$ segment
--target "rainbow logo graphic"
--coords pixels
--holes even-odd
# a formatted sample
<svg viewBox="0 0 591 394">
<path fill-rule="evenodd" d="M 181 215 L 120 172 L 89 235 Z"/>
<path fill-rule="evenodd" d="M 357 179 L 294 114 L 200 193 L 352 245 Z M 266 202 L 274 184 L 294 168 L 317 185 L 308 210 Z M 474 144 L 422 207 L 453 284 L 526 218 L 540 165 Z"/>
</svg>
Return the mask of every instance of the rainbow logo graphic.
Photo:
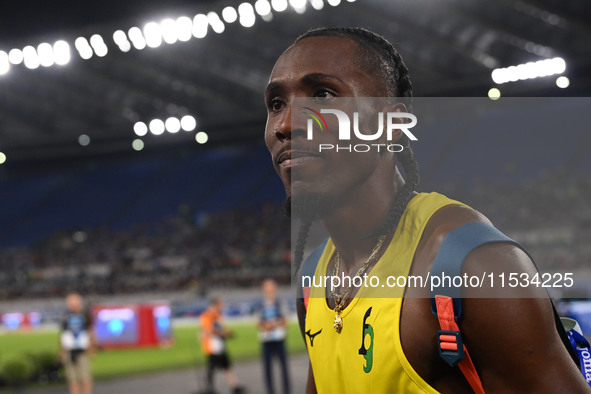
<svg viewBox="0 0 591 394">
<path fill-rule="evenodd" d="M 318 112 L 311 108 L 307 107 L 303 107 L 303 109 L 310 111 L 310 112 L 303 111 L 304 114 L 309 116 L 316 121 L 316 122 L 319 126 L 322 132 L 323 131 L 325 127 L 328 132 L 328 127 L 326 122 L 322 115 Z"/>
</svg>

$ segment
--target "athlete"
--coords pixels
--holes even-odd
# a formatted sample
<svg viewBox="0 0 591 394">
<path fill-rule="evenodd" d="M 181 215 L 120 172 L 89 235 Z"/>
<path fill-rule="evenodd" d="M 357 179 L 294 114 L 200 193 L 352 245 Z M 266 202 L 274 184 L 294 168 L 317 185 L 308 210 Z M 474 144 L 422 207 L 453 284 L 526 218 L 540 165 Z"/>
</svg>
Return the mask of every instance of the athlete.
<svg viewBox="0 0 591 394">
<path fill-rule="evenodd" d="M 302 110 L 292 107 L 296 98 L 313 97 L 319 102 L 341 97 L 412 97 L 412 89 L 408 70 L 395 48 L 381 36 L 360 28 L 329 28 L 313 30 L 303 35 L 279 57 L 272 71 L 265 95 L 268 115 L 265 132 L 265 141 L 286 191 L 286 211 L 301 221 L 295 253 L 295 264 L 301 265 L 310 224 L 319 220 L 330 235 L 316 266 L 315 276 L 370 274 L 380 277 L 387 275 L 427 275 L 445 235 L 468 222 L 490 223 L 481 213 L 437 193 L 415 193 L 419 179 L 418 169 L 407 135 L 395 129 L 393 142 L 403 145 L 403 151 L 371 154 L 351 160 L 352 156 L 331 150 L 320 153 L 306 141 L 306 120 L 294 112 Z M 364 288 L 343 286 L 332 291 L 327 287 L 312 287 L 307 303 L 298 302 L 298 316 L 310 359 L 306 393 L 472 393 L 471 387 L 459 368 L 447 365 L 439 355 L 436 334 L 440 326 L 431 309 L 428 290 L 421 297 L 363 297 Z M 550 299 L 539 298 L 466 298 L 462 300 L 464 317 L 460 324 L 462 336 L 486 392 L 509 393 L 589 393 L 589 388 L 556 330 Z M 511 244 L 502 243 L 479 247 L 464 262 L 467 271 L 475 274 L 492 265 L 504 267 L 513 272 L 534 274 L 535 268 L 525 253 Z M 338 144 L 336 132 L 315 134 L 321 143 Z M 394 103 L 389 110 L 402 113 L 408 110 L 402 103 Z M 397 159 L 407 176 L 404 180 L 396 164 Z"/>
</svg>

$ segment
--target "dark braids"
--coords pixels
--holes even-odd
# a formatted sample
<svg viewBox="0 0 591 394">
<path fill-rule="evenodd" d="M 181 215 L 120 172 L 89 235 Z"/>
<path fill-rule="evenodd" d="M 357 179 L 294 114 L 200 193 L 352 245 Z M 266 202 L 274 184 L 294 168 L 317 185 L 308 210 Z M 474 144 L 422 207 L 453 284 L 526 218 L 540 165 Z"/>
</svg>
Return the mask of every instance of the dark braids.
<svg viewBox="0 0 591 394">
<path fill-rule="evenodd" d="M 363 68 L 371 68 L 380 73 L 385 83 L 386 95 L 390 97 L 413 97 L 412 86 L 409 76 L 409 72 L 400 55 L 391 43 L 381 36 L 366 29 L 349 27 L 347 28 L 322 28 L 311 30 L 296 39 L 296 43 L 304 39 L 312 37 L 338 37 L 352 40 L 358 45 L 361 55 L 359 59 L 355 59 Z M 408 138 L 403 134 L 398 143 L 403 146 L 403 150 L 395 155 L 401 164 L 406 176 L 405 184 L 399 191 L 383 222 L 367 236 L 375 236 L 394 232 L 407 205 L 410 200 L 415 189 L 419 182 L 419 170 Z M 303 261 L 304 250 L 311 222 L 302 222 L 299 232 L 294 255 L 295 260 L 296 274 Z M 411 110 L 409 101 L 407 108 Z"/>
</svg>

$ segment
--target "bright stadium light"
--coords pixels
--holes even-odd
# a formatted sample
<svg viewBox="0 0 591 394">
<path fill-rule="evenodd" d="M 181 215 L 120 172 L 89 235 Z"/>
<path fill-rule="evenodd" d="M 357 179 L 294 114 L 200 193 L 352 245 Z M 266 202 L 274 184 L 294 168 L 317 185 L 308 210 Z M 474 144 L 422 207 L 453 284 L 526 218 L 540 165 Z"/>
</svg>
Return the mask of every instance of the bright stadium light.
<svg viewBox="0 0 591 394">
<path fill-rule="evenodd" d="M 182 129 L 189 132 L 194 130 L 196 127 L 196 121 L 194 117 L 190 115 L 186 115 L 181 118 L 180 123 Z"/>
<path fill-rule="evenodd" d="M 556 82 L 557 87 L 562 88 L 562 89 L 566 88 L 570 85 L 570 81 L 568 77 L 564 76 L 561 76 L 557 78 L 555 82 Z"/>
<path fill-rule="evenodd" d="M 132 147 L 135 151 L 139 151 L 143 150 L 144 146 L 144 142 L 140 139 L 134 139 L 132 143 Z"/>
<path fill-rule="evenodd" d="M 133 27 L 129 29 L 128 34 L 129 39 L 134 47 L 135 49 L 140 50 L 144 49 L 146 46 L 146 41 L 141 30 L 137 27 Z"/>
<path fill-rule="evenodd" d="M 176 34 L 178 41 L 185 42 L 190 40 L 192 36 L 193 23 L 190 17 L 182 16 L 177 19 L 175 23 L 176 27 Z"/>
<path fill-rule="evenodd" d="M 80 37 L 75 40 L 75 47 L 79 53 L 80 57 L 85 60 L 87 60 L 91 58 L 93 54 L 93 51 L 85 37 Z"/>
<path fill-rule="evenodd" d="M 178 41 L 177 30 L 176 22 L 171 19 L 164 19 L 160 24 L 160 28 L 162 39 L 165 43 L 169 44 L 173 44 Z"/>
<path fill-rule="evenodd" d="M 140 121 L 135 123 L 133 128 L 136 135 L 141 137 L 146 135 L 148 131 L 148 129 L 147 125 L 143 122 Z"/>
<path fill-rule="evenodd" d="M 4 51 L 0 51 L 0 75 L 5 75 L 10 69 L 9 55 L 5 52 Z"/>
<path fill-rule="evenodd" d="M 162 42 L 162 34 L 160 25 L 154 22 L 150 22 L 145 25 L 143 31 L 147 46 L 152 48 L 156 48 L 160 46 Z"/>
<path fill-rule="evenodd" d="M 90 143 L 90 138 L 88 135 L 84 134 L 83 134 L 79 136 L 78 141 L 81 146 L 88 146 Z"/>
<path fill-rule="evenodd" d="M 488 97 L 492 100 L 497 100 L 501 97 L 501 93 L 499 89 L 495 88 L 491 88 L 488 92 Z"/>
<path fill-rule="evenodd" d="M 181 124 L 178 118 L 174 117 L 171 117 L 166 120 L 165 125 L 166 130 L 170 133 L 177 133 L 181 128 Z"/>
<path fill-rule="evenodd" d="M 339 4 L 340 6 L 341 0 L 327 0 L 328 4 L 334 7 L 338 6 Z"/>
<path fill-rule="evenodd" d="M 39 67 L 40 65 L 40 61 L 37 53 L 34 47 L 30 46 L 26 46 L 23 50 L 24 63 L 27 68 L 31 69 L 35 69 Z"/>
<path fill-rule="evenodd" d="M 44 67 L 49 67 L 53 65 L 54 63 L 54 59 L 53 50 L 52 46 L 48 43 L 42 43 L 38 45 L 37 50 L 40 65 Z"/>
<path fill-rule="evenodd" d="M 152 134 L 157 135 L 161 135 L 165 130 L 165 126 L 163 121 L 159 119 L 153 119 L 149 124 L 149 129 Z"/>
<path fill-rule="evenodd" d="M 192 33 L 195 38 L 204 38 L 207 34 L 208 23 L 208 19 L 206 15 L 202 14 L 199 14 L 194 17 L 193 22 L 193 29 Z"/>
<path fill-rule="evenodd" d="M 255 4 L 255 10 L 259 15 L 264 16 L 268 15 L 270 14 L 272 10 L 271 5 L 268 0 L 257 0 Z"/>
<path fill-rule="evenodd" d="M 9 51 L 8 56 L 10 63 L 17 65 L 21 64 L 23 61 L 23 51 L 17 48 L 14 48 Z"/>
<path fill-rule="evenodd" d="M 119 49 L 123 52 L 129 52 L 131 48 L 131 44 L 128 39 L 126 33 L 121 30 L 117 30 L 117 31 L 113 33 L 113 41 L 118 45 Z"/>
<path fill-rule="evenodd" d="M 7 159 L 6 155 L 2 152 L 0 152 L 0 164 L 4 164 L 5 163 Z"/>
<path fill-rule="evenodd" d="M 200 132 L 198 132 L 195 137 L 196 142 L 200 144 L 205 144 L 208 140 L 208 134 L 202 131 Z"/>
<path fill-rule="evenodd" d="M 219 34 L 223 33 L 225 29 L 225 25 L 219 17 L 217 13 L 213 12 L 209 12 L 207 15 L 209 25 L 211 26 L 213 31 Z"/>
<path fill-rule="evenodd" d="M 498 68 L 492 71 L 491 76 L 495 83 L 500 84 L 522 80 L 549 76 L 563 73 L 566 68 L 566 64 L 563 58 L 555 57 L 557 58 L 541 60 L 536 62 L 530 62 L 505 68 Z"/>
<path fill-rule="evenodd" d="M 289 0 L 289 3 L 294 10 L 299 14 L 303 14 L 305 12 L 306 8 L 306 0 Z"/>
<path fill-rule="evenodd" d="M 281 12 L 285 11 L 288 7 L 288 3 L 287 0 L 271 0 L 271 4 L 274 11 L 275 10 L 277 12 Z"/>
<path fill-rule="evenodd" d="M 237 12 L 235 8 L 230 6 L 226 6 L 222 11 L 222 16 L 224 20 L 228 23 L 233 23 L 237 20 L 238 16 Z"/>
<path fill-rule="evenodd" d="M 255 15 L 254 10 L 251 4 L 246 2 L 239 5 L 238 10 L 240 17 L 239 21 L 242 26 L 247 28 L 252 27 L 255 23 L 256 19 Z"/>
<path fill-rule="evenodd" d="M 323 0 L 311 0 L 311 4 L 314 9 L 319 10 L 323 9 L 324 5 Z"/>
<path fill-rule="evenodd" d="M 94 34 L 90 39 L 90 45 L 91 45 L 94 52 L 98 57 L 103 57 L 107 55 L 108 51 L 108 49 L 102 37 L 98 34 Z"/>
<path fill-rule="evenodd" d="M 71 59 L 70 46 L 65 40 L 59 40 L 54 43 L 53 48 L 53 53 L 55 64 L 60 65 L 64 65 L 68 64 Z"/>
</svg>

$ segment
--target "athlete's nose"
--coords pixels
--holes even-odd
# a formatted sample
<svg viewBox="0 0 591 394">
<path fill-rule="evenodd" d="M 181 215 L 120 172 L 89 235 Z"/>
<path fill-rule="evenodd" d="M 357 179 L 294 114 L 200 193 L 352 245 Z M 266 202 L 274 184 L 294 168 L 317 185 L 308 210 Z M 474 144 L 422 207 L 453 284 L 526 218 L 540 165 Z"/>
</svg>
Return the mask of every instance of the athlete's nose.
<svg viewBox="0 0 591 394">
<path fill-rule="evenodd" d="M 296 137 L 305 135 L 306 131 L 305 124 L 305 120 L 303 114 L 295 108 L 293 104 L 289 104 L 283 112 L 282 110 L 282 118 L 278 122 L 274 132 L 276 139 L 282 142 L 286 140 L 291 140 Z"/>
</svg>

